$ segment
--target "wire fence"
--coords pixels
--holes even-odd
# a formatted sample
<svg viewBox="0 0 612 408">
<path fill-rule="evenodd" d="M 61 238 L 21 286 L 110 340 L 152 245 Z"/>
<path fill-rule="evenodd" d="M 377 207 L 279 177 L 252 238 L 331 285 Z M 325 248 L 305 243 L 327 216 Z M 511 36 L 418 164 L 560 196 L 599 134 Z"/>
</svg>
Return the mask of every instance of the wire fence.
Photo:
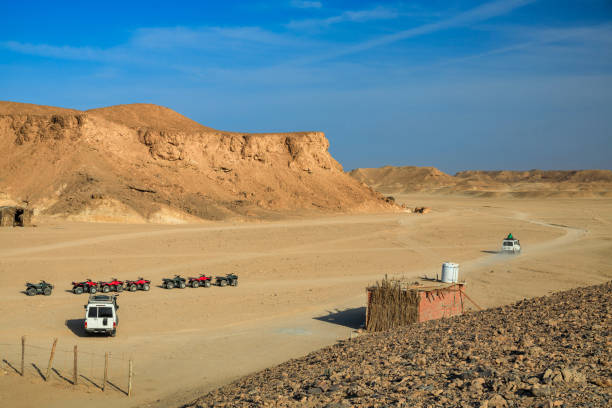
<svg viewBox="0 0 612 408">
<path fill-rule="evenodd" d="M 80 349 L 77 345 L 68 348 L 64 345 L 58 343 L 57 339 L 50 339 L 47 345 L 43 345 L 41 341 L 35 342 L 25 336 L 12 343 L 0 343 L 0 364 L 9 372 L 26 377 L 31 376 L 38 377 L 45 381 L 63 381 L 79 388 L 95 388 L 107 392 L 118 392 L 130 396 L 132 392 L 133 360 L 129 353 L 95 352 Z"/>
</svg>

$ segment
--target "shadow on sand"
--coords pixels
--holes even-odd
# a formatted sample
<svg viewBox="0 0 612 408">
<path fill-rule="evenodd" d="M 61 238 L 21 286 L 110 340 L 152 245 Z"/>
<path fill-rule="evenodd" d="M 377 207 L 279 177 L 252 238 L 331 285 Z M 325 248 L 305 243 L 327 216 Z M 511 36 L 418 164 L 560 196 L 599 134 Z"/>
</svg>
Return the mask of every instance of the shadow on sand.
<svg viewBox="0 0 612 408">
<path fill-rule="evenodd" d="M 347 327 L 354 329 L 358 329 L 363 327 L 365 323 L 366 307 L 358 307 L 354 308 L 342 310 L 328 311 L 328 314 L 324 316 L 316 317 L 314 319 Z"/>
<path fill-rule="evenodd" d="M 78 319 L 70 319 L 65 321 L 65 326 L 69 328 L 73 333 L 79 337 L 88 337 L 87 333 L 85 332 L 84 325 L 84 319 L 80 318 Z"/>
</svg>

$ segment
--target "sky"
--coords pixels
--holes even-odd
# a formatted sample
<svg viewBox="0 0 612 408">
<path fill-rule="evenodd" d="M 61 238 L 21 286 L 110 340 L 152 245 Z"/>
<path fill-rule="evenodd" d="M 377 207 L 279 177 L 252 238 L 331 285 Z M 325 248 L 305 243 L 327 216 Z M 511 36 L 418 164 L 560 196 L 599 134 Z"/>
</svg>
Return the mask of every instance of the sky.
<svg viewBox="0 0 612 408">
<path fill-rule="evenodd" d="M 100 2 L 36 1 L 20 2 L 0 0 L 0 100 L 83 109 L 130 103 L 151 103 L 166 106 L 212 128 L 244 132 L 323 131 L 330 141 L 330 153 L 348 170 L 359 167 L 402 166 L 434 166 L 450 173 L 471 169 L 612 169 L 612 0 L 364 1 L 325 0 L 235 1 L 111 1 Z"/>
</svg>

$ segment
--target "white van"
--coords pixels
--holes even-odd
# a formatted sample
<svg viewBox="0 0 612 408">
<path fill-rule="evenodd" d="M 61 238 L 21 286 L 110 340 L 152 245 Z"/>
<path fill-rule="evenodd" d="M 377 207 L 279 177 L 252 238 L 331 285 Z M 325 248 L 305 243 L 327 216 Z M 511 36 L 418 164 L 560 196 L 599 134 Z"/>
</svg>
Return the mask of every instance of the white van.
<svg viewBox="0 0 612 408">
<path fill-rule="evenodd" d="M 84 327 L 87 334 L 100 333 L 109 334 L 113 337 L 116 336 L 118 323 L 118 319 L 117 312 L 118 308 L 117 301 L 117 296 L 101 295 L 92 295 L 89 299 L 88 304 L 84 306 L 86 310 Z"/>
</svg>

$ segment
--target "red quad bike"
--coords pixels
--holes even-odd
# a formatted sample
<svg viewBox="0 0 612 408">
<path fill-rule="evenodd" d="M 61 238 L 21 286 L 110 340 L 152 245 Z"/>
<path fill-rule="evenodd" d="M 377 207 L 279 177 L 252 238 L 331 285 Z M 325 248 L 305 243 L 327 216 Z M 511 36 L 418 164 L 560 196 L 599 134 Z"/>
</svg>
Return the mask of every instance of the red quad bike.
<svg viewBox="0 0 612 408">
<path fill-rule="evenodd" d="M 74 294 L 81 294 L 85 292 L 87 292 L 91 294 L 95 294 L 99 289 L 98 284 L 97 282 L 93 282 L 90 278 L 85 281 L 81 282 L 72 282 L 73 288 L 73 290 L 72 290 Z"/>
<path fill-rule="evenodd" d="M 123 292 L 124 286 L 123 281 L 116 280 L 118 279 L 113 277 L 110 281 L 106 282 L 104 281 L 100 281 L 99 284 L 100 289 L 103 293 L 107 293 L 111 291 L 119 292 Z"/>
<path fill-rule="evenodd" d="M 151 281 L 140 277 L 136 280 L 126 280 L 125 283 L 125 288 L 130 291 L 133 292 L 137 290 L 149 291 L 150 289 L 150 285 Z"/>
<path fill-rule="evenodd" d="M 197 288 L 201 286 L 205 287 L 207 288 L 211 286 L 212 278 L 212 277 L 203 274 L 196 278 L 194 277 L 189 277 L 189 285 L 193 288 Z"/>
</svg>

